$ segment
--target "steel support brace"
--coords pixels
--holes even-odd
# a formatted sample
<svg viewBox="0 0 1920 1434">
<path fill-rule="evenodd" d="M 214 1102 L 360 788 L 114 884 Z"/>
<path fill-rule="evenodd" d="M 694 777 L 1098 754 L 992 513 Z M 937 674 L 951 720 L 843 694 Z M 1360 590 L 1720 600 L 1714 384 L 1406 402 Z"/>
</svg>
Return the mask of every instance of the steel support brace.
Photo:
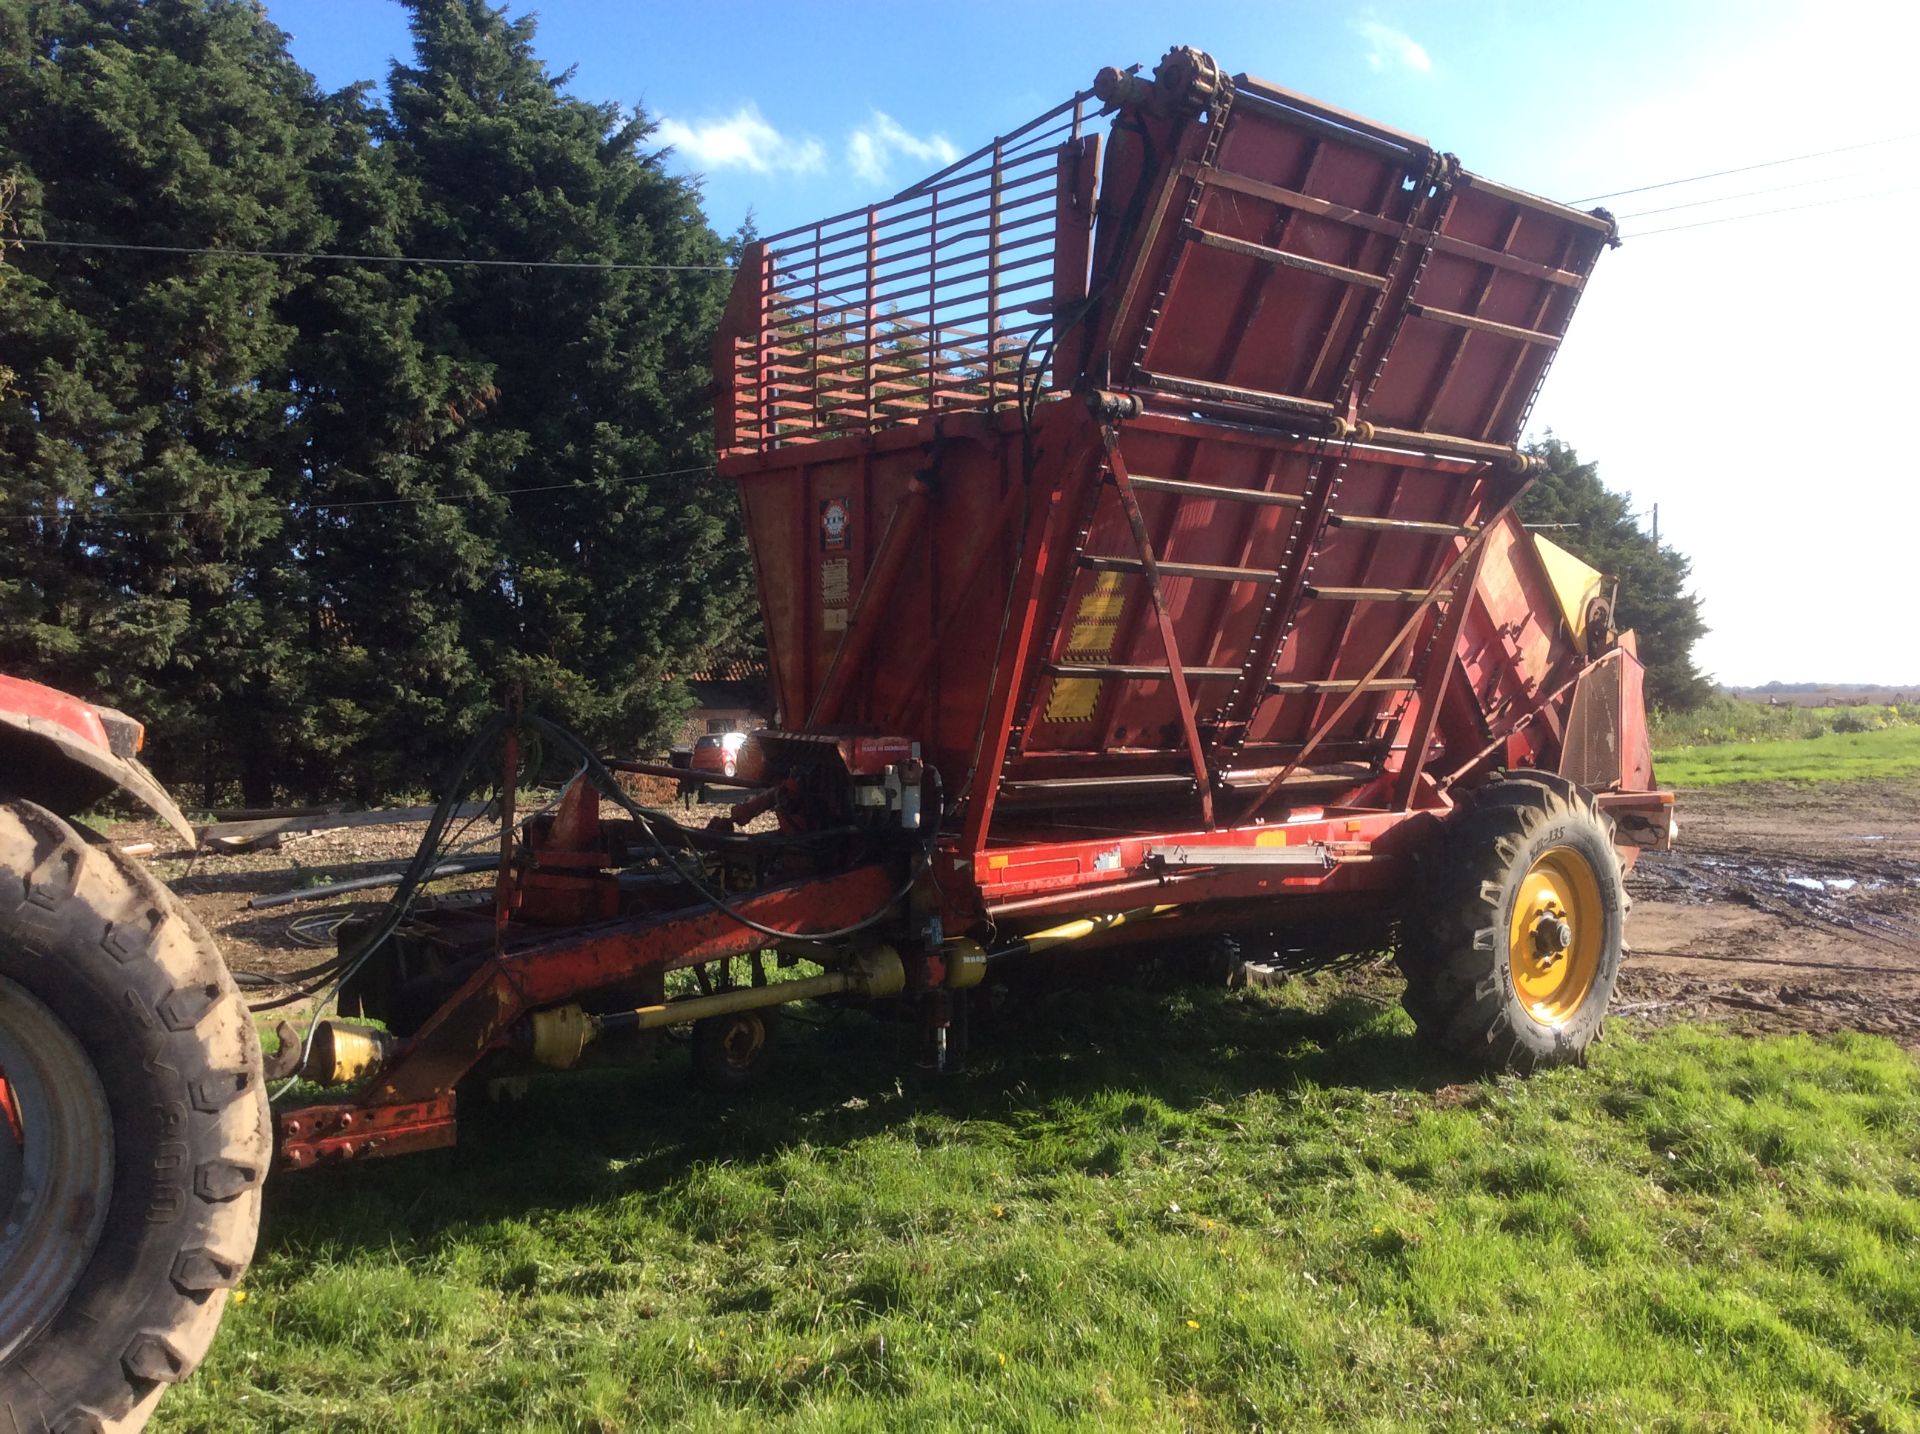
<svg viewBox="0 0 1920 1434">
<path fill-rule="evenodd" d="M 1048 577 L 1064 495 L 1059 479 L 1048 495 L 1040 521 L 1029 521 L 1025 547 L 1011 580 L 1009 621 L 995 650 L 994 673 L 968 779 L 958 795 L 966 800 L 963 849 L 972 852 L 984 846 L 1010 741 L 1010 726 L 1034 663 L 1032 647 L 1039 616 L 1039 595 Z M 1090 439 L 1085 446 L 1077 446 L 1059 471 L 1070 476 L 1092 460 Z"/>
<path fill-rule="evenodd" d="M 1455 597 L 1434 640 L 1434 670 L 1426 675 L 1418 692 L 1415 732 L 1406 751 L 1403 768 L 1395 780 L 1391 804 L 1396 811 L 1409 811 L 1436 728 L 1447 687 L 1459 665 L 1458 640 L 1467 614 L 1472 605 L 1474 590 L 1486 549 L 1480 545 L 1465 566 L 1455 590 Z"/>
<path fill-rule="evenodd" d="M 1484 745 L 1465 761 L 1439 779 L 1436 786 L 1444 793 L 1507 742 L 1511 737 L 1524 730 L 1538 717 L 1553 710 L 1564 696 L 1572 690 L 1585 666 L 1577 665 L 1573 674 L 1556 686 L 1549 688 L 1543 683 L 1539 695 L 1519 717 L 1503 725 L 1499 736 Z"/>
<path fill-rule="evenodd" d="M 1178 650 L 1172 615 L 1161 586 L 1158 562 L 1141 510 L 1119 450 L 1118 433 L 1110 423 L 1102 428 L 1108 469 L 1133 536 L 1143 568 L 1169 670 L 1168 677 L 1173 690 L 1199 794 L 1203 821 L 1208 830 L 1215 826 L 1211 782 L 1189 687 Z"/>
<path fill-rule="evenodd" d="M 412 1153 L 424 1150 L 450 1147 L 456 1143 L 455 1095 L 449 1090 L 424 1101 L 376 1105 L 344 1104 L 308 1107 L 285 1113 L 277 1121 L 277 1165 L 296 1170 L 336 1161 Z"/>
<path fill-rule="evenodd" d="M 1368 670 L 1355 680 L 1344 698 L 1310 736 L 1292 760 L 1262 790 L 1238 820 L 1251 820 L 1325 739 L 1414 632 L 1430 608 L 1454 585 L 1457 577 L 1469 562 L 1476 562 L 1488 536 L 1512 510 L 1519 497 L 1518 492 L 1486 522 L 1415 604 L 1411 613 Z"/>
</svg>

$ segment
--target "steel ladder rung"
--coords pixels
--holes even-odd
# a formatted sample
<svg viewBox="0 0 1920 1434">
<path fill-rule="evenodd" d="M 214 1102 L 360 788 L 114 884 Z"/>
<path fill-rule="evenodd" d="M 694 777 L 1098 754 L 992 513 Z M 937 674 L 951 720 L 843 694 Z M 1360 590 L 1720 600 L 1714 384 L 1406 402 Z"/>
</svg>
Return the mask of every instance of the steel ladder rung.
<svg viewBox="0 0 1920 1434">
<path fill-rule="evenodd" d="M 1329 514 L 1329 525 L 1369 531 L 1394 531 L 1446 536 L 1471 537 L 1478 532 L 1478 527 L 1444 522 L 1355 515 Z"/>
<path fill-rule="evenodd" d="M 1135 474 L 1129 479 L 1135 488 L 1146 491 L 1166 492 L 1201 498 L 1294 508 L 1302 507 L 1305 495 L 1261 491 L 1193 481 L 1152 477 Z"/>
<path fill-rule="evenodd" d="M 1294 268 L 1302 271 L 1375 290 L 1384 289 L 1387 280 L 1383 276 L 1203 229 L 1196 229 L 1192 235 L 1201 245 L 1270 263 Z"/>
<path fill-rule="evenodd" d="M 1410 317 L 1423 318 L 1450 326 L 1484 333 L 1545 347 L 1559 347 L 1561 336 L 1515 325 L 1502 323 L 1477 316 L 1418 303 L 1409 303 L 1404 307 Z"/>
<path fill-rule="evenodd" d="M 1203 579 L 1233 582 L 1250 581 L 1271 581 L 1277 576 L 1273 570 L 1166 560 L 1159 560 L 1155 566 L 1161 577 Z M 1093 570 L 1129 573 L 1143 573 L 1147 570 L 1143 559 L 1130 557 L 1081 553 L 1078 557 L 1079 565 Z"/>
<path fill-rule="evenodd" d="M 1329 693 L 1344 693 L 1360 686 L 1362 691 L 1407 691 L 1416 689 L 1419 681 L 1412 676 L 1375 678 L 1361 684 L 1355 679 L 1294 680 L 1276 680 L 1268 682 L 1266 690 L 1270 695 L 1315 695 Z"/>
<path fill-rule="evenodd" d="M 1164 665 L 1139 664 L 1049 662 L 1044 666 L 1047 673 L 1055 677 L 1138 680 L 1170 680 L 1172 670 Z M 1213 679 L 1237 678 L 1242 670 L 1237 667 L 1204 667 L 1184 666 L 1183 673 L 1189 681 Z"/>
<path fill-rule="evenodd" d="M 1428 599 L 1428 590 L 1419 588 L 1357 587 L 1339 587 L 1308 585 L 1302 594 L 1309 599 L 1332 601 L 1367 602 L 1420 602 Z M 1449 601 L 1450 594 L 1443 592 L 1433 596 L 1433 602 Z"/>
</svg>

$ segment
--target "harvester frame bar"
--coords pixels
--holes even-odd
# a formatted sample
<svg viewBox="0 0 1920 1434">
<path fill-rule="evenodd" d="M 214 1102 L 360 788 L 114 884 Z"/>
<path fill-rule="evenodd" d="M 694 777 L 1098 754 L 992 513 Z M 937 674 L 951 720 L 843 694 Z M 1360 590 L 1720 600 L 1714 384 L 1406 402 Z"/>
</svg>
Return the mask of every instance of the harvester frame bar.
<svg viewBox="0 0 1920 1434">
<path fill-rule="evenodd" d="M 402 1153 L 453 1144 L 455 1086 L 486 1058 L 509 1047 L 521 1022 L 532 1012 L 635 980 L 764 949 L 773 939 L 738 918 L 789 931 L 795 941 L 846 924 L 849 911 L 857 917 L 885 909 L 898 892 L 898 878 L 876 865 L 741 894 L 726 911 L 708 901 L 676 912 L 600 923 L 559 934 L 539 933 L 489 958 L 398 1052 L 394 1059 L 350 1107 L 307 1108 L 285 1114 L 280 1121 L 281 1158 L 297 1169 L 324 1160 Z"/>
<path fill-rule="evenodd" d="M 1208 762 L 1197 724 L 1192 696 L 1183 667 L 1175 627 L 1162 587 L 1154 547 L 1119 449 L 1118 436 L 1110 423 L 1102 431 L 1107 474 L 1120 501 L 1139 555 L 1189 757 L 1193 767 L 1203 824 L 1210 829 L 1214 826 L 1214 806 Z"/>
</svg>

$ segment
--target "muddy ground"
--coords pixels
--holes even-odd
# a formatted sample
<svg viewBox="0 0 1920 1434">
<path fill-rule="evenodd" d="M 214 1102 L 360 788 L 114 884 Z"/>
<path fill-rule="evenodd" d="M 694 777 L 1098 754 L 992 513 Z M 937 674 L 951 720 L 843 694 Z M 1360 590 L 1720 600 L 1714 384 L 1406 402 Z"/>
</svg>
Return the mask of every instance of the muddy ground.
<svg viewBox="0 0 1920 1434">
<path fill-rule="evenodd" d="M 1920 1049 L 1920 780 L 1821 786 L 1743 786 L 1680 794 L 1678 849 L 1645 854 L 1627 882 L 1635 904 L 1627 931 L 1631 949 L 1616 996 L 1616 1010 L 1659 1023 L 1705 1019 L 1751 1030 L 1871 1031 Z M 296 971 L 330 952 L 329 921 L 349 909 L 345 901 L 378 902 L 382 893 L 252 912 L 245 903 L 255 896 L 399 868 L 418 842 L 421 827 L 338 830 L 288 838 L 280 850 L 246 854 L 178 852 L 178 841 L 157 825 L 130 823 L 113 829 L 112 840 L 156 842 L 158 854 L 143 859 L 187 898 L 218 936 L 234 969 L 268 975 Z M 698 823 L 722 810 L 702 807 L 688 813 Z M 468 842 L 490 840 L 476 823 Z M 485 877 L 447 884 L 473 887 Z"/>
<path fill-rule="evenodd" d="M 1627 883 L 1635 904 L 1627 929 L 1631 950 L 1616 997 L 1617 1009 L 1656 1020 L 1721 1019 L 1750 1029 L 1827 1031 L 1850 1029 L 1884 1034 L 1920 1048 L 1920 780 L 1875 783 L 1741 786 L 1680 794 L 1678 848 L 1644 855 Z"/>
</svg>

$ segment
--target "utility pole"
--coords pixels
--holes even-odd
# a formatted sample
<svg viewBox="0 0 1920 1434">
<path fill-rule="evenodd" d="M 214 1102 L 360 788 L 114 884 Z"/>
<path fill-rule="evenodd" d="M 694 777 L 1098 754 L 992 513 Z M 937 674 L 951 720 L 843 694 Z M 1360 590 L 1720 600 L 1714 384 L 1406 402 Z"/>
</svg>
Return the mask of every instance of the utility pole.
<svg viewBox="0 0 1920 1434">
<path fill-rule="evenodd" d="M 1657 502 L 1652 505 L 1651 528 L 1652 542 L 1657 551 L 1659 544 L 1659 506 Z"/>
</svg>

